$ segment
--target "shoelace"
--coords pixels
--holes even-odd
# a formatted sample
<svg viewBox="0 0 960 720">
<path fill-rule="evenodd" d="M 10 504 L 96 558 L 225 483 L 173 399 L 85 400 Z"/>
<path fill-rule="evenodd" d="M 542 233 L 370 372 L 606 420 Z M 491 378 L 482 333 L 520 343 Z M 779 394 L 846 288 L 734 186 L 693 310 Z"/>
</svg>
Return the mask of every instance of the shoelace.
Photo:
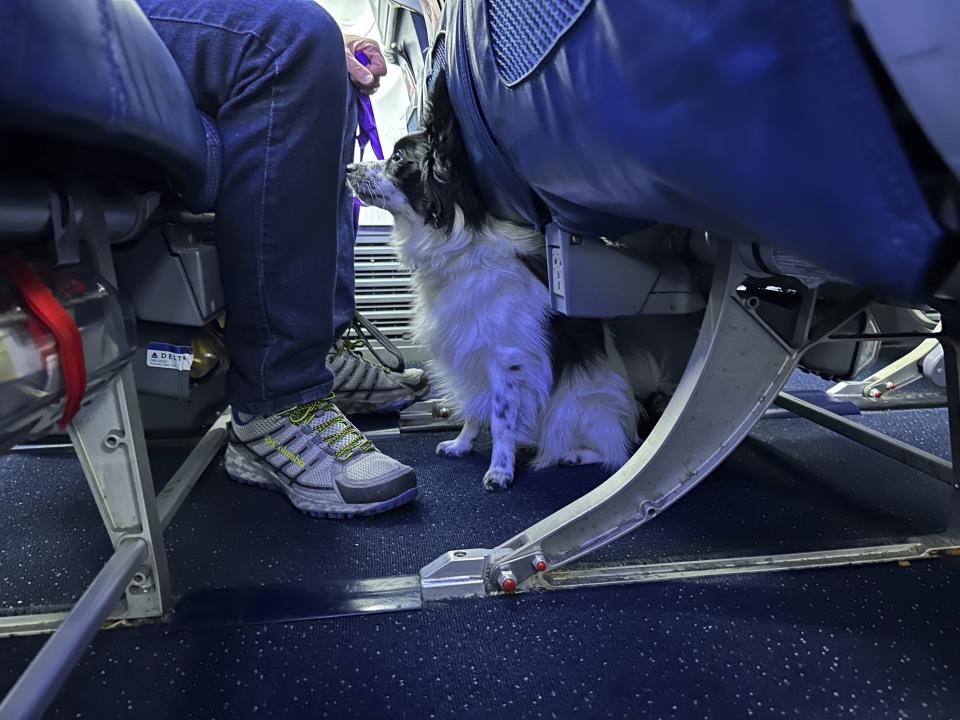
<svg viewBox="0 0 960 720">
<path fill-rule="evenodd" d="M 400 350 L 378 329 L 360 313 L 356 313 L 347 331 L 355 334 L 357 338 L 342 337 L 343 346 L 354 355 L 363 360 L 357 351 L 365 346 L 384 371 L 402 373 L 405 369 L 405 360 Z M 394 362 L 387 362 L 372 344 L 368 336 L 378 342 L 384 351 L 393 358 Z"/>
<path fill-rule="evenodd" d="M 338 347 L 336 354 L 339 355 L 345 352 L 368 364 L 373 364 L 365 360 L 359 351 L 367 344 L 362 338 L 351 338 L 345 336 L 341 338 L 339 349 Z M 379 369 L 389 374 L 392 371 L 387 367 L 382 365 Z"/>
<path fill-rule="evenodd" d="M 369 440 L 347 419 L 333 402 L 335 394 L 331 393 L 321 400 L 313 401 L 294 408 L 285 414 L 295 426 L 313 422 L 318 417 L 322 419 L 311 429 L 335 451 L 335 458 L 346 461 L 357 452 L 363 453 L 375 449 L 374 444 Z M 348 441 L 337 449 L 336 444 L 345 439 Z M 328 413 L 330 417 L 323 419 Z M 333 431 L 325 435 L 329 430 Z"/>
</svg>

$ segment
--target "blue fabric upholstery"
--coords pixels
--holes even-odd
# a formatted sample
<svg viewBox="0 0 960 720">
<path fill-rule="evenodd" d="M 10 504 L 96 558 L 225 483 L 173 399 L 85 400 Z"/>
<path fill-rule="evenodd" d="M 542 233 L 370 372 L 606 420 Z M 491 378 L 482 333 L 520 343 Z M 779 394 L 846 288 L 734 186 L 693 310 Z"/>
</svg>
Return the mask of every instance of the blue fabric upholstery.
<svg viewBox="0 0 960 720">
<path fill-rule="evenodd" d="M 201 116 L 173 59 L 134 0 L 4 0 L 0 5 L 0 57 L 4 68 L 0 75 L 0 125 L 58 137 L 93 146 L 116 149 L 149 159 L 168 174 L 172 183 L 194 209 L 209 209 L 216 195 L 219 172 L 219 140 L 211 122 Z"/>
<path fill-rule="evenodd" d="M 521 0 L 488 0 L 489 23 L 491 48 L 501 79 L 509 86 L 515 85 L 532 73 L 586 8 L 590 0 L 542 0 L 532 3 Z"/>
<path fill-rule="evenodd" d="M 504 62 L 504 53 L 517 53 L 519 46 L 501 27 L 524 0 L 460 0 L 447 3 L 446 24 L 450 91 L 474 163 L 495 213 L 538 222 L 534 194 L 544 201 L 554 221 L 574 233 L 613 235 L 657 222 L 710 230 L 787 249 L 855 282 L 902 297 L 919 297 L 942 232 L 932 219 L 853 38 L 844 1 L 725 0 L 721 2 L 629 0 L 545 0 L 575 18 L 569 27 L 554 22 L 536 45 L 553 49 Z M 529 24 L 517 37 L 531 33 Z"/>
</svg>

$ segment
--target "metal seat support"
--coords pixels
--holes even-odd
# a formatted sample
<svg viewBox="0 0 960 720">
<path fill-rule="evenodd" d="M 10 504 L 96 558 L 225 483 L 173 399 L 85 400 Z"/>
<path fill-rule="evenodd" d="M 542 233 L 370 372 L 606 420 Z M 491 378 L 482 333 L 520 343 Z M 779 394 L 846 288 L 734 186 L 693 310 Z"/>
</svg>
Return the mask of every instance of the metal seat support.
<svg viewBox="0 0 960 720">
<path fill-rule="evenodd" d="M 938 388 L 945 385 L 943 350 L 935 336 L 922 341 L 912 350 L 863 380 L 841 382 L 830 388 L 826 393 L 834 399 L 851 401 L 863 409 L 886 407 L 902 407 L 907 403 L 897 403 L 897 396 L 890 402 L 890 394 L 899 391 L 925 377 Z M 934 406 L 946 404 L 946 395 L 942 392 L 934 392 L 920 402 L 911 397 L 912 403 L 922 406 L 930 405 Z M 942 329 L 942 323 L 938 323 L 932 333 L 939 334 Z"/>
<path fill-rule="evenodd" d="M 132 368 L 126 367 L 121 374 L 94 402 L 80 412 L 68 430 L 112 543 L 116 548 L 127 539 L 141 538 L 146 542 L 148 552 L 144 563 L 133 573 L 125 591 L 125 602 L 119 618 L 139 618 L 156 617 L 170 609 L 170 580 L 153 483 L 134 384 Z"/>
<path fill-rule="evenodd" d="M 858 294 L 812 328 L 815 291 L 811 291 L 797 309 L 794 326 L 778 333 L 761 318 L 759 298 L 737 295 L 746 273 L 730 243 L 721 246 L 709 299 L 698 340 L 673 399 L 651 435 L 621 469 L 593 491 L 493 549 L 450 552 L 420 571 L 425 596 L 460 595 L 519 588 L 536 584 L 538 570 L 558 568 L 640 527 L 689 492 L 737 447 L 778 394 L 805 352 L 868 305 L 872 298 L 867 294 Z M 476 575 L 482 557 L 485 565 L 482 578 Z"/>
</svg>

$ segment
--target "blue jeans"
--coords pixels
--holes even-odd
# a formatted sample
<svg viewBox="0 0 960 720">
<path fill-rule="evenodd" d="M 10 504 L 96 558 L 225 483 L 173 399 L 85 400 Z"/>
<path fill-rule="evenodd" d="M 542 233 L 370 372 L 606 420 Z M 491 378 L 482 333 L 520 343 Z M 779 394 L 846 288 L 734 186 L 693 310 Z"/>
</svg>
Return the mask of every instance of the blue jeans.
<svg viewBox="0 0 960 720">
<path fill-rule="evenodd" d="M 326 353 L 354 316 L 354 286 L 352 200 L 344 182 L 345 165 L 352 160 L 356 127 L 356 98 L 346 73 L 342 33 L 332 18 L 312 0 L 137 0 L 183 72 L 199 108 L 216 120 L 223 144 L 222 183 L 216 207 L 216 234 L 227 309 L 226 342 L 231 361 L 227 384 L 228 399 L 235 410 L 256 414 L 278 412 L 328 394 L 333 377 L 325 364 Z"/>
</svg>

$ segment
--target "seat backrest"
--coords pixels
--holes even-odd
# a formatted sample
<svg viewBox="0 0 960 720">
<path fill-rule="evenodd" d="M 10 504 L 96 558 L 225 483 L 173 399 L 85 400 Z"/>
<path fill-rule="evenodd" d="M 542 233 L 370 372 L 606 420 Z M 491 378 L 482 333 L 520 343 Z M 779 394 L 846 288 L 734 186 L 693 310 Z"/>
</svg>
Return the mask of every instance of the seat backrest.
<svg viewBox="0 0 960 720">
<path fill-rule="evenodd" d="M 148 160 L 164 171 L 174 187 L 194 210 L 209 209 L 216 195 L 219 157 L 217 135 L 211 123 L 201 116 L 176 63 L 134 0 L 4 0 L 0 5 L 0 132 L 23 132 L 62 139 L 87 146 L 117 150 Z"/>
<path fill-rule="evenodd" d="M 482 187 L 492 196 L 492 207 L 533 220 L 525 188 L 544 201 L 554 222 L 573 234 L 615 236 L 652 222 L 698 228 L 783 249 L 853 282 L 904 298 L 922 295 L 942 239 L 855 39 L 844 1 L 727 0 L 711 3 L 689 0 L 658 3 L 615 0 L 461 0 L 446 7 L 446 54 L 450 94 Z"/>
</svg>

